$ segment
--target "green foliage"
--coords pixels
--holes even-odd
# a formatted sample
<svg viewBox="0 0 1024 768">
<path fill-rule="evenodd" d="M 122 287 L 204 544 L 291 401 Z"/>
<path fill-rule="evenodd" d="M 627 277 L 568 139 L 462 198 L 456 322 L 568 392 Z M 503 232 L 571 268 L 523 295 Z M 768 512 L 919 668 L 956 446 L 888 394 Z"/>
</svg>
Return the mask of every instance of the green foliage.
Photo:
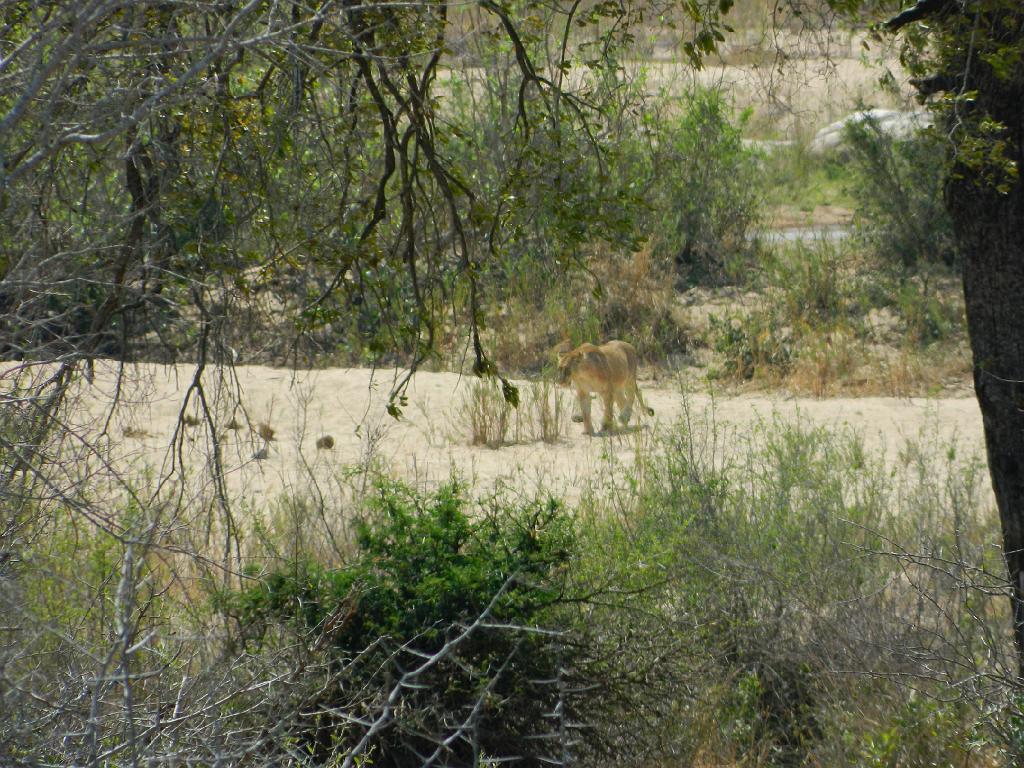
<svg viewBox="0 0 1024 768">
<path fill-rule="evenodd" d="M 564 282 L 553 282 L 549 271 L 539 262 L 525 260 L 516 271 L 516 284 L 511 286 L 485 336 L 502 364 L 514 370 L 540 372 L 555 361 L 550 350 L 568 335 L 573 347 L 583 342 L 597 342 L 615 338 L 627 339 L 635 345 L 642 360 L 654 365 L 688 350 L 692 343 L 692 332 L 678 308 L 674 271 L 669 265 L 654 262 L 648 250 L 625 254 L 596 247 L 585 272 L 575 271 L 566 276 Z"/>
<path fill-rule="evenodd" d="M 467 172 L 465 181 L 474 191 L 474 206 L 469 215 L 475 245 L 489 257 L 480 264 L 490 294 L 499 300 L 515 294 L 518 285 L 531 284 L 539 271 L 550 289 L 552 276 L 565 276 L 600 242 L 621 251 L 639 246 L 636 216 L 641 204 L 634 179 L 614 173 L 621 163 L 617 140 L 630 128 L 618 123 L 620 108 L 637 106 L 643 96 L 640 90 L 604 76 L 605 57 L 614 59 L 621 45 L 610 37 L 600 57 L 589 64 L 581 85 L 597 116 L 612 123 L 607 136 L 599 140 L 590 131 L 574 129 L 568 107 L 551 106 L 551 96 L 530 88 L 520 93 L 519 84 L 508 75 L 516 60 L 510 46 L 485 36 L 471 40 L 479 67 L 452 71 L 445 111 L 458 128 L 445 138 L 445 148 Z M 544 36 L 529 24 L 527 43 L 535 55 L 544 56 Z M 609 8 L 598 5 L 592 23 L 609 12 Z M 538 22 L 535 7 L 520 11 Z"/>
<path fill-rule="evenodd" d="M 924 765 L 956 765 L 965 763 L 975 745 L 964 722 L 964 706 L 957 702 L 946 702 L 910 695 L 885 723 L 878 723 L 876 730 L 854 736 L 848 734 L 848 739 L 855 742 L 857 764 L 869 768 L 897 768 Z"/>
<path fill-rule="evenodd" d="M 926 345 L 947 339 L 963 331 L 964 323 L 962 309 L 958 304 L 945 301 L 933 291 L 929 291 L 916 282 L 908 281 L 899 286 L 896 298 L 898 311 L 905 320 L 910 340 L 917 344 Z"/>
<path fill-rule="evenodd" d="M 529 615 L 550 603 L 559 592 L 536 584 L 532 588 L 521 585 L 540 578 L 571 555 L 571 530 L 557 502 L 534 503 L 515 510 L 489 509 L 480 521 L 470 521 L 462 489 L 457 484 L 445 485 L 432 496 L 422 497 L 401 484 L 381 484 L 364 517 L 356 524 L 356 556 L 349 566 L 335 571 L 307 562 L 295 562 L 290 569 L 274 571 L 262 577 L 263 584 L 239 595 L 242 622 L 254 626 L 264 618 L 285 619 L 306 630 L 316 630 L 344 598 L 357 597 L 359 608 L 343 632 L 333 637 L 338 646 L 357 652 L 382 636 L 411 639 L 422 630 L 429 646 L 444 636 L 456 622 L 470 621 L 479 615 L 512 576 L 518 585 L 509 589 L 509 598 L 499 601 L 496 616 L 509 611 L 507 618 L 515 618 L 517 610 Z"/>
<path fill-rule="evenodd" d="M 857 224 L 860 235 L 883 263 L 894 266 L 905 274 L 934 265 L 953 267 L 958 265 L 951 222 L 943 201 L 943 185 L 947 170 L 943 137 L 935 131 L 923 131 L 910 140 L 896 140 L 882 131 L 875 120 L 848 123 L 845 137 L 851 152 L 850 164 L 856 175 L 856 181 L 850 188 L 856 200 Z"/>
<path fill-rule="evenodd" d="M 772 315 L 762 312 L 755 312 L 742 316 L 711 317 L 709 331 L 714 351 L 723 357 L 723 372 L 726 376 L 742 380 L 749 380 L 761 375 L 783 376 L 789 371 L 793 356 L 792 339 Z"/>
<path fill-rule="evenodd" d="M 766 290 L 770 293 L 784 321 L 793 326 L 835 323 L 856 312 L 859 296 L 860 281 L 851 266 L 852 252 L 827 240 L 820 240 L 809 244 L 799 240 L 791 246 L 778 249 L 766 258 L 764 279 Z"/>
<path fill-rule="evenodd" d="M 767 755 L 767 763 L 771 765 L 800 765 L 803 755 L 812 750 L 815 740 L 822 736 L 815 712 L 815 683 L 818 673 L 809 663 L 784 659 L 772 659 L 769 663 L 756 662 L 738 674 L 738 678 L 723 691 L 722 710 L 723 737 L 741 754 L 749 759 L 756 755 Z"/>
<path fill-rule="evenodd" d="M 531 765 L 544 748 L 523 743 L 524 736 L 546 727 L 545 714 L 553 711 L 559 695 L 555 686 L 541 682 L 557 677 L 560 665 L 567 664 L 577 651 L 538 629 L 552 622 L 553 610 L 564 599 L 565 568 L 573 559 L 577 546 L 570 519 L 555 500 L 512 505 L 496 499 L 471 513 L 462 488 L 454 482 L 425 497 L 400 484 L 381 483 L 355 533 L 356 554 L 345 567 L 332 570 L 303 559 L 261 575 L 256 586 L 224 598 L 223 606 L 239 620 L 245 642 L 253 649 L 268 645 L 277 632 L 321 641 L 336 660 L 347 664 L 346 677 L 351 685 L 384 690 L 433 655 L 437 661 L 409 680 L 394 724 L 375 741 L 374 765 L 407 765 L 439 735 L 463 721 L 476 703 L 481 706 L 471 726 L 488 755 L 527 754 Z M 298 737 L 312 740 L 319 753 L 353 746 L 362 730 L 328 718 Z M 470 743 L 461 739 L 451 748 L 457 762 L 468 758 Z M 487 623 L 469 630 L 482 617 Z"/>
<path fill-rule="evenodd" d="M 736 122 L 732 121 L 730 104 L 720 91 L 696 90 L 685 96 L 681 113 L 677 116 L 652 117 L 646 128 L 652 132 L 656 147 L 651 154 L 647 171 L 650 179 L 646 197 L 650 212 L 643 220 L 644 232 L 650 239 L 654 257 L 674 262 L 683 280 L 691 282 L 716 282 L 735 277 L 729 269 L 747 249 L 747 236 L 756 220 L 759 201 L 756 154 L 742 145 L 741 136 L 746 113 Z"/>
</svg>

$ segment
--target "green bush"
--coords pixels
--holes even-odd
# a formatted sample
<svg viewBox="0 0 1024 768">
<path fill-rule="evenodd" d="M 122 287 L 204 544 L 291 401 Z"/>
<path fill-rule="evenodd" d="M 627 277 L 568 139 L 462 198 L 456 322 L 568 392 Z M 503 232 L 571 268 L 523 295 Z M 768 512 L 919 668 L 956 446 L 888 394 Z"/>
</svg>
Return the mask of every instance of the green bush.
<svg viewBox="0 0 1024 768">
<path fill-rule="evenodd" d="M 883 262 L 895 266 L 905 274 L 927 265 L 953 267 L 958 265 L 951 223 L 943 203 L 943 186 L 946 169 L 944 148 L 941 136 L 933 131 L 923 131 L 910 140 L 897 140 L 883 133 L 875 120 L 848 123 L 846 135 L 856 180 L 850 190 L 856 200 L 857 228 L 861 236 Z"/>
<path fill-rule="evenodd" d="M 797 242 L 787 247 L 779 248 L 768 257 L 765 264 L 766 290 L 777 314 L 783 322 L 791 326 L 829 327 L 853 313 L 861 299 L 850 266 L 853 256 L 848 249 L 827 240 L 821 240 L 811 243 Z"/>
<path fill-rule="evenodd" d="M 756 377 L 782 377 L 788 373 L 792 365 L 794 354 L 791 330 L 784 328 L 772 314 L 760 310 L 744 316 L 711 317 L 709 328 L 713 349 L 722 356 L 723 374 L 731 379 L 750 380 Z"/>
<path fill-rule="evenodd" d="M 759 201 L 757 160 L 754 152 L 743 145 L 741 135 L 747 114 L 733 123 L 729 104 L 719 91 L 697 89 L 686 96 L 684 109 L 679 116 L 668 117 L 652 127 L 657 143 L 650 157 L 649 215 L 642 230 L 649 235 L 654 257 L 674 262 L 684 282 L 719 282 L 734 277 L 729 269 L 748 248 L 747 237 L 756 220 Z"/>
<path fill-rule="evenodd" d="M 856 753 L 850 756 L 865 768 L 895 768 L 899 766 L 938 765 L 966 765 L 975 740 L 964 724 L 964 706 L 958 702 L 945 702 L 912 695 L 883 723 L 878 723 L 876 728 L 851 739 Z"/>
<path fill-rule="evenodd" d="M 906 281 L 899 288 L 896 298 L 898 311 L 906 323 L 909 338 L 916 343 L 925 345 L 944 340 L 965 328 L 962 306 L 954 302 L 944 301 L 942 296 L 924 289 L 915 282 Z"/>
<path fill-rule="evenodd" d="M 462 726 L 469 731 L 446 748 L 444 764 L 471 765 L 476 749 L 492 757 L 518 755 L 524 765 L 537 765 L 546 754 L 545 740 L 526 738 L 558 727 L 552 716 L 559 704 L 559 671 L 571 667 L 578 652 L 558 634 L 540 630 L 554 620 L 552 611 L 564 599 L 565 569 L 577 547 L 569 517 L 555 500 L 511 506 L 497 501 L 472 515 L 460 485 L 452 483 L 425 497 L 400 484 L 381 484 L 366 514 L 356 526 L 356 554 L 344 568 L 331 569 L 303 560 L 261 575 L 256 586 L 230 596 L 224 605 L 240 622 L 246 644 L 255 649 L 269 643 L 281 632 L 321 646 L 344 669 L 343 684 L 321 694 L 311 709 L 319 713 L 294 734 L 318 760 L 352 749 L 367 729 L 331 712 L 358 710 L 348 697 L 349 690 L 378 691 L 374 696 L 387 697 L 398 682 L 400 699 L 389 726 L 372 741 L 374 765 L 411 765 Z M 571 718 L 576 703 L 568 701 L 559 716 Z"/>
</svg>

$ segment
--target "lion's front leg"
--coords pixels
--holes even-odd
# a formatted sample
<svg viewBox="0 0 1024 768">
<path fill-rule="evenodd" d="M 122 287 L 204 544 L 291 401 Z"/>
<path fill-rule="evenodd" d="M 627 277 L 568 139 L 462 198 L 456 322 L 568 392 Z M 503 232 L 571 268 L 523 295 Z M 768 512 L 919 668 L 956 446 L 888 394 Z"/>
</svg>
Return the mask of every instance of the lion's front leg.
<svg viewBox="0 0 1024 768">
<path fill-rule="evenodd" d="M 591 417 L 591 400 L 589 392 L 582 390 L 578 390 L 577 393 L 584 426 L 584 432 L 589 435 L 593 435 L 593 429 Z"/>
</svg>

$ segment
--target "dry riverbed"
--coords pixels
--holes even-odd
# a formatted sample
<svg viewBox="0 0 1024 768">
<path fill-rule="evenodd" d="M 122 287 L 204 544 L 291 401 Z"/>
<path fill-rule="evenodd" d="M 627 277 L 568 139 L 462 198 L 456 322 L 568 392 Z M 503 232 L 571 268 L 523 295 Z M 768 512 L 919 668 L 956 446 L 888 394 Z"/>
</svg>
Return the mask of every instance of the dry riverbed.
<svg viewBox="0 0 1024 768">
<path fill-rule="evenodd" d="M 463 403 L 475 379 L 448 373 L 418 373 L 410 383 L 404 415 L 397 421 L 384 411 L 395 373 L 360 369 L 330 369 L 305 372 L 246 365 L 228 374 L 205 373 L 203 382 L 232 502 L 254 508 L 293 492 L 329 492 L 356 468 L 372 466 L 398 478 L 428 486 L 444 481 L 455 471 L 482 493 L 500 483 L 527 491 L 540 486 L 571 499 L 616 464 L 631 465 L 642 453 L 656 449 L 656 434 L 683 420 L 699 431 L 714 423 L 720 451 L 741 443 L 757 424 L 794 420 L 858 432 L 869 450 L 882 450 L 893 464 L 907 440 L 924 440 L 930 447 L 957 441 L 960 453 L 982 451 L 981 418 L 972 396 L 925 399 L 867 398 L 805 399 L 769 393 L 717 396 L 667 383 L 642 383 L 644 396 L 656 415 L 611 436 L 586 437 L 579 424 L 567 423 L 564 435 L 555 443 L 534 442 L 493 448 L 472 445 Z M 196 391 L 184 405 L 195 372 L 191 366 L 118 366 L 98 365 L 93 384 L 83 383 L 68 417 L 80 449 L 79 472 L 109 470 L 128 480 L 145 497 L 183 487 L 198 500 L 213 494 L 213 444 L 205 417 L 195 406 Z M 562 391 L 568 409 L 572 400 Z"/>
</svg>

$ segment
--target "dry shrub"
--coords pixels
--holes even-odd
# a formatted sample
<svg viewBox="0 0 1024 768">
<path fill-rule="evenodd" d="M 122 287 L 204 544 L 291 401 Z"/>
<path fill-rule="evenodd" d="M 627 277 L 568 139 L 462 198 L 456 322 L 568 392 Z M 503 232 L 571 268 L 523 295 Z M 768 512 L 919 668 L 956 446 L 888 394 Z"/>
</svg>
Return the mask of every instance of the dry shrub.
<svg viewBox="0 0 1024 768">
<path fill-rule="evenodd" d="M 791 391 L 823 398 L 842 395 L 907 397 L 933 395 L 965 381 L 971 370 L 968 351 L 960 346 L 945 345 L 922 350 L 913 347 L 897 349 L 867 344 L 841 333 L 815 337 L 811 343 L 802 342 L 791 372 L 781 382 Z"/>
<path fill-rule="evenodd" d="M 537 286 L 528 295 L 509 298 L 493 313 L 490 328 L 485 329 L 483 336 L 484 343 L 505 371 L 536 374 L 553 364 L 555 357 L 550 351 L 561 339 L 568 328 L 574 327 L 580 321 L 581 305 L 574 282 L 568 281 L 560 284 Z"/>
<path fill-rule="evenodd" d="M 820 398 L 832 395 L 842 388 L 845 382 L 856 383 L 855 373 L 863 359 L 863 345 L 847 333 L 837 331 L 805 336 L 797 344 L 791 373 L 787 381 L 795 390 L 808 392 Z"/>
<path fill-rule="evenodd" d="M 505 445 L 534 442 L 557 443 L 568 431 L 571 409 L 567 403 L 565 394 L 549 381 L 530 382 L 519 388 L 519 406 L 515 407 L 505 400 L 500 383 L 496 379 L 477 380 L 466 390 L 456 412 L 457 423 L 468 433 L 470 445 L 481 445 L 494 449 Z"/>
<path fill-rule="evenodd" d="M 628 255 L 601 253 L 592 260 L 592 269 L 598 288 L 593 296 L 590 310 L 595 316 L 601 341 L 613 338 L 620 338 L 630 341 L 637 349 L 641 357 L 649 360 L 664 359 L 674 354 L 685 353 L 689 347 L 689 332 L 684 313 L 678 304 L 673 274 L 665 263 L 654 258 L 648 248 Z"/>
<path fill-rule="evenodd" d="M 568 334 L 575 345 L 584 342 L 599 343 L 615 338 L 627 340 L 636 347 L 642 359 L 652 362 L 665 360 L 690 348 L 690 330 L 673 288 L 674 277 L 668 266 L 655 260 L 648 249 L 626 255 L 601 247 L 589 259 L 590 270 L 560 278 L 544 272 L 520 285 L 517 295 L 507 298 L 492 314 L 492 326 L 484 335 L 485 342 L 504 370 L 538 373 L 553 363 L 552 347 Z"/>
<path fill-rule="evenodd" d="M 457 413 L 458 421 L 468 429 L 471 444 L 497 448 L 505 444 L 506 439 L 515 409 L 505 400 L 498 382 L 492 378 L 472 382 L 461 401 Z"/>
<path fill-rule="evenodd" d="M 528 384 L 526 404 L 529 409 L 532 431 L 534 438 L 549 444 L 557 443 L 568 430 L 571 409 L 567 404 L 563 393 L 551 381 L 544 380 Z"/>
<path fill-rule="evenodd" d="M 935 393 L 951 385 L 968 382 L 972 367 L 970 351 L 964 344 L 945 344 L 935 346 L 922 351 L 915 349 L 902 349 L 880 357 L 877 367 L 883 394 L 901 397 Z"/>
</svg>

